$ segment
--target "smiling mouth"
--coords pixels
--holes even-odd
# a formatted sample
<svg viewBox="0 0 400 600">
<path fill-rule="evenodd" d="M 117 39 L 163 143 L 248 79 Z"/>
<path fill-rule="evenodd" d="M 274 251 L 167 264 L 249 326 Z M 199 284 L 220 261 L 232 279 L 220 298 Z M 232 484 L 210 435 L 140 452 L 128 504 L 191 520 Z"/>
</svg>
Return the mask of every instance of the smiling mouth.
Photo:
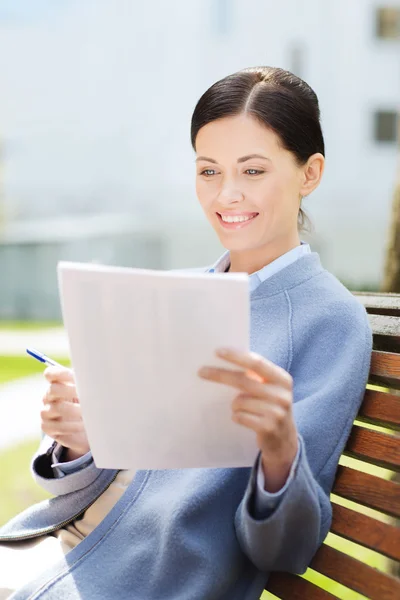
<svg viewBox="0 0 400 600">
<path fill-rule="evenodd" d="M 240 228 L 249 224 L 257 217 L 259 213 L 251 213 L 235 215 L 222 215 L 217 212 L 217 216 L 219 221 L 224 228 L 232 229 L 236 229 Z"/>
</svg>

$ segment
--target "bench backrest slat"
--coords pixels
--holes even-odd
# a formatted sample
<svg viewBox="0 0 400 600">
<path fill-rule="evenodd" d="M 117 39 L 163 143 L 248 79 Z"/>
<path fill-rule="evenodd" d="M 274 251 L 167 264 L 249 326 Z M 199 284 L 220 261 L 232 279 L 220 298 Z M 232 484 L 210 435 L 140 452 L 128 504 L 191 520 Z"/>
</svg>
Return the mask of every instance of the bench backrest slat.
<svg viewBox="0 0 400 600">
<path fill-rule="evenodd" d="M 340 551 L 325 544 L 324 543 L 311 562 L 310 567 L 318 572 L 334 579 L 340 583 L 366 596 L 371 600 L 382 600 L 396 598 L 400 598 L 400 580 L 390 575 L 383 573 L 368 565 Z"/>
<path fill-rule="evenodd" d="M 316 586 L 304 579 L 289 573 L 281 573 L 277 572 L 272 574 L 269 580 L 267 589 L 278 597 L 283 600 L 337 600 L 337 597 L 322 589 Z"/>
<path fill-rule="evenodd" d="M 369 321 L 374 332 L 375 336 L 387 336 L 396 340 L 400 342 L 399 336 L 398 325 L 398 320 L 399 316 L 387 315 L 369 314 Z"/>
<path fill-rule="evenodd" d="M 385 293 L 355 292 L 353 293 L 359 301 L 363 304 L 369 314 L 378 314 L 394 316 L 400 316 L 399 294 Z"/>
<path fill-rule="evenodd" d="M 400 483 L 382 478 L 347 467 L 339 465 L 332 492 L 337 495 L 367 507 L 375 509 L 385 514 L 396 518 L 400 518 Z"/>
<path fill-rule="evenodd" d="M 390 559 L 400 561 L 400 528 L 370 517 L 333 502 L 332 504 L 333 512 L 331 531 L 336 534 L 382 554 Z"/>
<path fill-rule="evenodd" d="M 393 435 L 364 428 L 354 424 L 343 454 L 385 468 L 400 472 L 400 445 L 397 439 Z"/>
<path fill-rule="evenodd" d="M 370 383 L 388 387 L 394 389 L 400 389 L 400 354 L 390 352 L 378 351 L 374 350 L 372 353 L 370 374 L 369 381 Z"/>
<path fill-rule="evenodd" d="M 380 391 L 368 389 L 365 394 L 363 402 L 358 414 L 357 419 L 369 423 L 384 427 L 388 427 L 395 431 L 400 431 L 400 396 L 396 396 L 392 394 L 380 392 Z"/>
</svg>

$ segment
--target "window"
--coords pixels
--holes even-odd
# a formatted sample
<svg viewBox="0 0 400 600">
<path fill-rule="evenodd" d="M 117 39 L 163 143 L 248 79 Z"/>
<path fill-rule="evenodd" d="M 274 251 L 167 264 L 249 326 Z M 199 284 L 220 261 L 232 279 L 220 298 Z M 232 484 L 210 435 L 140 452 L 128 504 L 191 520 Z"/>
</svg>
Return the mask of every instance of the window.
<svg viewBox="0 0 400 600">
<path fill-rule="evenodd" d="M 376 111 L 374 117 L 375 121 L 374 126 L 374 137 L 375 141 L 380 142 L 396 142 L 397 138 L 398 120 L 397 111 Z"/>
<path fill-rule="evenodd" d="M 393 40 L 395 39 L 400 40 L 400 8 L 394 7 L 388 7 L 382 8 L 382 7 L 377 9 L 376 18 L 376 34 L 378 38 Z"/>
</svg>

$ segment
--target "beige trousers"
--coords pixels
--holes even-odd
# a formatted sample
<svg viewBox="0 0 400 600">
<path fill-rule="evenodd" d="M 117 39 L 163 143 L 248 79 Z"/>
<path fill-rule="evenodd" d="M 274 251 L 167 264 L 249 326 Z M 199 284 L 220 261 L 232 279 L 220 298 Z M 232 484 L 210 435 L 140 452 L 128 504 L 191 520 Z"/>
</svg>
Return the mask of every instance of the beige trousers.
<svg viewBox="0 0 400 600">
<path fill-rule="evenodd" d="M 65 557 L 66 554 L 88 535 L 101 522 L 123 494 L 131 482 L 135 472 L 131 470 L 123 470 L 118 473 L 116 478 L 111 484 L 85 512 L 83 516 L 51 534 L 41 536 L 31 540 L 10 542 L 0 542 L 0 600 L 5 600 L 15 591 L 36 577 L 41 571 L 46 569 Z"/>
</svg>

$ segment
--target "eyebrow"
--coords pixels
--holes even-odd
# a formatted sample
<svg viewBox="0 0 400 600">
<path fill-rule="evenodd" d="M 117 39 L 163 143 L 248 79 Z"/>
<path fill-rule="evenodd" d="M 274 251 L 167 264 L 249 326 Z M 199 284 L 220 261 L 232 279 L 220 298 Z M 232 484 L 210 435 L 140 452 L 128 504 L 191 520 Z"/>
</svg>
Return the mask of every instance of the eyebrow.
<svg viewBox="0 0 400 600">
<path fill-rule="evenodd" d="M 260 154 L 251 154 L 238 158 L 237 161 L 238 163 L 242 163 L 254 158 L 260 158 L 264 160 L 270 161 L 271 159 Z M 203 156 L 200 156 L 196 158 L 195 162 L 198 162 L 202 160 L 217 164 L 217 161 L 211 158 Z"/>
</svg>

